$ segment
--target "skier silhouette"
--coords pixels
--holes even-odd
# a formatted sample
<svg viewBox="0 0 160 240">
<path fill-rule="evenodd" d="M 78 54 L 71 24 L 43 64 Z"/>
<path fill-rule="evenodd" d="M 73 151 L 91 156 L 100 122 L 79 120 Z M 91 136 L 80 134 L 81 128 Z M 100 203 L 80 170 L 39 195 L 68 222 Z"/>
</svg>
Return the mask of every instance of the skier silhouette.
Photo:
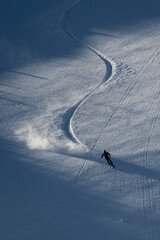
<svg viewBox="0 0 160 240">
<path fill-rule="evenodd" d="M 115 167 L 113 163 L 110 158 L 111 154 L 110 156 L 110 153 L 104 150 L 103 155 L 102 153 L 101 158 L 104 156 L 110 166 L 114 168 Z"/>
</svg>

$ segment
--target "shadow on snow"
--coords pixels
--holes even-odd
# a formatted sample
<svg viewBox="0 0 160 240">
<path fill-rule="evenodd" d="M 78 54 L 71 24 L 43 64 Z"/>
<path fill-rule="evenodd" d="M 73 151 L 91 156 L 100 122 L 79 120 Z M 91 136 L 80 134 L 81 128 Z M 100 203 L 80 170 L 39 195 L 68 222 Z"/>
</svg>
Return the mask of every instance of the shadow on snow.
<svg viewBox="0 0 160 240">
<path fill-rule="evenodd" d="M 13 67 L 20 66 L 33 62 L 37 59 L 45 59 L 61 57 L 77 54 L 77 50 L 80 46 L 72 41 L 60 31 L 61 25 L 58 25 L 64 10 L 63 3 L 66 8 L 73 2 L 69 0 L 56 0 L 52 1 L 48 0 L 23 1 L 17 0 L 13 2 L 9 0 L 0 2 L 0 30 L 1 34 L 0 41 L 0 63 L 1 61 L 0 71 L 4 71 L 12 69 Z M 139 26 L 139 22 L 159 17 L 160 15 L 160 2 L 157 0 L 137 0 L 129 2 L 126 0 L 115 0 L 111 1 L 101 0 L 97 2 L 97 0 L 92 0 L 86 1 L 82 0 L 80 3 L 75 5 L 69 13 L 69 21 L 71 29 L 74 35 L 81 39 L 83 41 L 86 35 L 91 34 L 101 34 L 111 38 L 111 37 L 116 38 L 113 34 L 101 32 L 103 30 L 111 30 L 115 29 L 126 31 L 133 25 Z M 53 9 L 58 9 L 57 12 L 54 12 L 49 19 L 45 18 L 36 23 L 38 17 Z M 92 30 L 93 28 L 102 30 L 96 31 Z M 33 22 L 37 24 L 31 24 L 31 18 Z M 31 25 L 27 25 L 29 21 Z"/>
<path fill-rule="evenodd" d="M 121 218 L 126 218 L 130 212 L 130 218 L 134 221 L 130 224 L 137 224 L 135 220 L 138 216 L 138 213 L 130 211 L 127 207 L 105 198 L 105 200 L 100 194 L 99 197 L 93 196 L 91 194 L 78 191 L 72 181 L 67 182 L 57 177 L 56 172 L 50 174 L 46 171 L 27 163 L 28 156 L 23 150 L 19 154 L 19 146 L 11 142 L 13 141 L 5 141 L 2 139 L 0 140 L 2 149 L 1 153 L 0 166 L 1 191 L 0 206 L 4 206 L 1 210 L 1 222 L 0 239 L 37 239 L 41 240 L 48 239 L 75 239 L 79 240 L 86 239 L 105 239 L 106 235 L 113 239 L 117 240 L 125 236 L 125 229 L 124 224 L 129 226 L 127 222 L 121 222 Z M 135 239 L 134 233 L 132 239 Z M 10 150 L 8 152 L 7 146 Z M 103 217 L 103 223 L 101 220 Z"/>
</svg>

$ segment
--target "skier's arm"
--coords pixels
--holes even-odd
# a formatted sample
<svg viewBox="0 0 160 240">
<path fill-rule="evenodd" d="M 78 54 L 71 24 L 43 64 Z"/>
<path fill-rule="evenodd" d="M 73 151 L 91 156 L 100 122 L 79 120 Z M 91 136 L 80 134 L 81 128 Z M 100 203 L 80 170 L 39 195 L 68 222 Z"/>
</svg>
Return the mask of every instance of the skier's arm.
<svg viewBox="0 0 160 240">
<path fill-rule="evenodd" d="M 101 159 L 104 155 L 104 152 L 101 156 Z"/>
</svg>

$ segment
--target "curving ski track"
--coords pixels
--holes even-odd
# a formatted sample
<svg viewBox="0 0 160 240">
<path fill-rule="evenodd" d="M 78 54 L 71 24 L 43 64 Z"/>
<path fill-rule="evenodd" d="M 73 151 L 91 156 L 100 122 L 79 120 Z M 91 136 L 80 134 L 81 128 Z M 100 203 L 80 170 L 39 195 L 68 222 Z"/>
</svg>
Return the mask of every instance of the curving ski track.
<svg viewBox="0 0 160 240">
<path fill-rule="evenodd" d="M 101 84 L 100 84 L 93 90 L 83 98 L 76 104 L 71 108 L 73 110 L 71 111 L 70 112 L 70 116 L 68 117 L 67 126 L 63 127 L 63 131 L 64 130 L 67 137 L 73 141 L 74 141 L 85 147 L 86 147 L 76 136 L 72 127 L 72 122 L 75 115 L 79 108 L 90 96 L 94 94 L 96 90 L 102 86 L 103 86 L 112 79 L 116 72 L 116 65 L 114 61 L 111 58 L 107 57 L 102 53 L 79 39 L 71 32 L 68 18 L 71 12 L 75 7 L 83 1 L 81 0 L 79 1 L 77 1 L 72 4 L 65 14 L 62 20 L 62 28 L 67 35 L 73 40 L 74 40 L 79 43 L 84 47 L 88 49 L 94 53 L 103 60 L 106 66 L 106 73 Z M 67 111 L 68 112 L 70 109 Z"/>
</svg>

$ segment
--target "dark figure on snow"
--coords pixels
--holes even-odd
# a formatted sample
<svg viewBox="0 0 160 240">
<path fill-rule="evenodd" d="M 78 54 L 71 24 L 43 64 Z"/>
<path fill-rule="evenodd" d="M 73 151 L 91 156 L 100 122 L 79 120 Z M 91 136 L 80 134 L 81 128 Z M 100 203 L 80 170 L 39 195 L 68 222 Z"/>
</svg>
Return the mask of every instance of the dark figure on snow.
<svg viewBox="0 0 160 240">
<path fill-rule="evenodd" d="M 102 154 L 101 158 L 104 156 L 108 163 L 111 167 L 115 167 L 110 158 L 111 154 L 110 156 L 110 152 L 109 154 L 108 152 L 104 150 L 103 154 Z"/>
</svg>

